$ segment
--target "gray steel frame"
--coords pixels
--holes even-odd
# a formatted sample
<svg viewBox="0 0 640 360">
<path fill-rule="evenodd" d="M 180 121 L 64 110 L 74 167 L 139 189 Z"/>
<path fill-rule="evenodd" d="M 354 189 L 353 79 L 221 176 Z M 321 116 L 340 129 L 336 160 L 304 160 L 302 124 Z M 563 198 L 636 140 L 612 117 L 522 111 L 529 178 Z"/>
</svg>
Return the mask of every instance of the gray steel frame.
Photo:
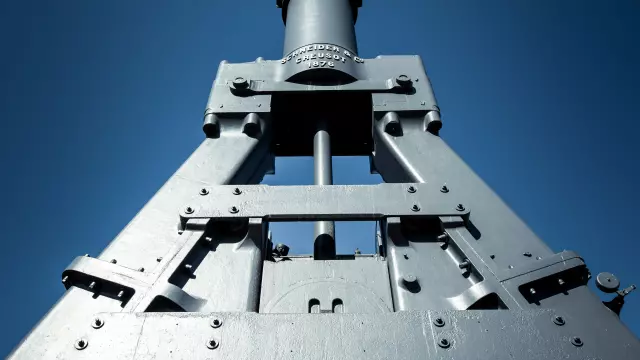
<svg viewBox="0 0 640 360">
<path fill-rule="evenodd" d="M 77 257 L 62 274 L 66 293 L 8 358 L 13 359 L 58 358 L 168 359 L 189 358 L 252 359 L 388 359 L 511 358 L 632 359 L 640 352 L 640 342 L 586 286 L 590 275 L 583 260 L 572 251 L 553 253 L 438 136 L 442 123 L 433 91 L 419 56 L 395 56 L 358 59 L 353 26 L 360 2 L 343 0 L 278 1 L 288 12 L 286 54 L 282 60 L 220 65 L 204 117 L 205 141 L 98 257 Z M 348 256 L 289 257 L 273 253 L 268 222 L 301 220 L 333 221 L 376 220 L 381 226 L 377 254 Z M 276 187 L 257 185 L 265 174 L 274 171 L 274 157 L 280 155 L 310 155 L 319 122 L 329 134 L 320 153 L 335 148 L 335 153 L 370 156 L 372 168 L 388 183 L 375 186 L 336 186 L 326 176 L 313 186 Z M 323 33 L 307 27 L 315 17 L 322 26 L 327 11 L 337 11 L 342 25 Z M 316 107 L 306 112 L 294 107 L 299 99 L 315 101 Z M 282 127 L 291 125 L 296 135 L 283 135 Z M 338 104 L 321 103 L 319 99 L 334 99 Z M 309 145 L 294 142 L 299 134 Z M 340 97 L 353 108 L 341 108 Z M 344 143 L 344 135 L 359 141 Z"/>
</svg>

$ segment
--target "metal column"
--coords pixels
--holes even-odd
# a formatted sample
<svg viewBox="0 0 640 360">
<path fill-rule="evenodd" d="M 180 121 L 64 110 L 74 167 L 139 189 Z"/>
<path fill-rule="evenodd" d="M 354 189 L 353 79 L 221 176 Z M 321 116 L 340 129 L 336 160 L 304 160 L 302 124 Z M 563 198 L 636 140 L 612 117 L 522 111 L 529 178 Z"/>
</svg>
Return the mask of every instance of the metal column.
<svg viewBox="0 0 640 360">
<path fill-rule="evenodd" d="M 332 172 L 332 160 L 330 144 L 330 136 L 325 122 L 321 121 L 318 127 L 318 130 L 314 136 L 314 185 L 333 185 Z M 333 221 L 319 221 L 315 223 L 314 244 L 314 258 L 318 260 L 326 260 L 335 258 L 336 253 L 335 234 L 335 225 Z"/>
</svg>

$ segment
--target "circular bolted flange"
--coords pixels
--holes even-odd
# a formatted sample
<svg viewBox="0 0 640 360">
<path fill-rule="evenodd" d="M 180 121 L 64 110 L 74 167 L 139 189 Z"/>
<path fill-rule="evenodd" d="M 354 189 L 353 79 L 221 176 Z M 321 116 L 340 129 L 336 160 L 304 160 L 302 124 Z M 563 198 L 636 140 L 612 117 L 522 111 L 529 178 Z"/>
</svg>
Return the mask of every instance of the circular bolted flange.
<svg viewBox="0 0 640 360">
<path fill-rule="evenodd" d="M 445 349 L 450 347 L 451 345 L 451 343 L 448 339 L 444 338 L 443 338 L 438 341 L 438 346 L 442 347 L 440 348 L 445 348 Z"/>
<path fill-rule="evenodd" d="M 602 272 L 597 275 L 596 280 L 597 288 L 606 293 L 612 293 L 617 291 L 620 285 L 618 278 L 614 275 L 610 273 L 606 272 Z"/>
<path fill-rule="evenodd" d="M 214 318 L 211 322 L 210 324 L 212 328 L 220 328 L 218 327 L 222 326 L 222 320 L 218 319 L 219 318 Z"/>
<path fill-rule="evenodd" d="M 98 317 L 93 320 L 92 325 L 93 328 L 97 329 L 101 328 L 104 324 L 104 320 Z"/>
<path fill-rule="evenodd" d="M 571 342 L 574 346 L 579 347 L 583 346 L 584 344 L 580 337 L 575 336 L 571 338 Z"/>
<path fill-rule="evenodd" d="M 435 326 L 439 327 L 443 327 L 445 325 L 445 321 L 440 317 L 437 317 L 433 322 Z"/>
<path fill-rule="evenodd" d="M 211 349 L 215 349 L 218 348 L 219 344 L 215 339 L 208 339 L 206 343 L 207 348 Z"/>
<path fill-rule="evenodd" d="M 88 341 L 87 340 L 83 338 L 80 338 L 75 341 L 74 346 L 77 350 L 81 350 L 85 349 L 88 345 Z"/>
</svg>

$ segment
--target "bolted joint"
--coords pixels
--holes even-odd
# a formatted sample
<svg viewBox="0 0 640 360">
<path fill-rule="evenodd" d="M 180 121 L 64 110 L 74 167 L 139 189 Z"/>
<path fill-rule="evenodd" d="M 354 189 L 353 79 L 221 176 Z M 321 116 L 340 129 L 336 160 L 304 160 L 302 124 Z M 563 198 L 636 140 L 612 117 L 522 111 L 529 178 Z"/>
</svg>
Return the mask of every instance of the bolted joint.
<svg viewBox="0 0 640 360">
<path fill-rule="evenodd" d="M 104 324 L 104 320 L 101 320 L 103 319 L 96 317 L 92 322 L 92 327 L 96 329 L 100 329 Z"/>
<path fill-rule="evenodd" d="M 396 112 L 387 112 L 382 119 L 383 121 L 384 131 L 390 135 L 395 136 L 402 136 L 402 129 L 399 117 Z"/>
<path fill-rule="evenodd" d="M 398 76 L 397 76 L 395 80 L 398 85 L 405 88 L 411 87 L 413 82 L 409 76 L 403 74 Z"/>
<path fill-rule="evenodd" d="M 77 350 L 81 350 L 85 349 L 88 345 L 88 340 L 87 340 L 84 338 L 79 338 L 74 342 L 74 346 Z"/>
<path fill-rule="evenodd" d="M 207 348 L 211 349 L 212 350 L 218 348 L 219 344 L 216 340 L 212 338 L 212 339 L 207 340 L 206 344 Z"/>
<path fill-rule="evenodd" d="M 234 88 L 239 89 L 245 89 L 249 87 L 249 81 L 246 79 L 242 77 L 237 77 L 233 80 L 233 84 Z"/>
<path fill-rule="evenodd" d="M 447 339 L 445 338 L 443 338 L 438 341 L 438 346 L 445 349 L 450 347 L 451 346 L 451 342 Z"/>
<path fill-rule="evenodd" d="M 403 287 L 409 291 L 409 292 L 416 293 L 420 292 L 421 288 L 418 281 L 417 277 L 413 274 L 411 273 L 407 273 L 402 276 L 401 280 Z"/>
</svg>

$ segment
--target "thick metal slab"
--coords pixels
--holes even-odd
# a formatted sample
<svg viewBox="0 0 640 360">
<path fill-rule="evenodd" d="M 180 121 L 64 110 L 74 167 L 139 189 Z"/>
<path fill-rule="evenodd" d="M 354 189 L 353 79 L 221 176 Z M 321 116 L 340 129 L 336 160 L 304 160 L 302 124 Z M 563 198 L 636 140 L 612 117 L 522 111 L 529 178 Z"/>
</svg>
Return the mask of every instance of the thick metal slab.
<svg viewBox="0 0 640 360">
<path fill-rule="evenodd" d="M 419 216 L 461 216 L 468 215 L 470 210 L 466 207 L 460 210 L 457 208 L 460 203 L 455 195 L 441 192 L 441 186 L 430 184 L 380 184 L 380 185 L 272 186 L 261 185 L 233 186 L 216 186 L 208 188 L 209 194 L 184 205 L 180 214 L 183 224 L 187 219 L 204 218 L 230 219 L 235 218 L 264 218 L 273 221 L 329 220 L 374 220 L 388 217 Z"/>
<path fill-rule="evenodd" d="M 105 323 L 100 329 L 93 329 L 89 320 L 75 332 L 86 341 L 87 347 L 80 351 L 74 347 L 75 339 L 56 339 L 68 343 L 58 352 L 46 353 L 46 358 L 83 359 L 105 358 L 125 360 L 132 359 L 325 359 L 552 359 L 634 359 L 640 349 L 638 341 L 631 333 L 594 323 L 567 318 L 561 327 L 552 321 L 556 315 L 552 310 L 530 311 L 487 311 L 407 312 L 372 314 L 313 314 L 309 315 L 287 314 L 225 313 L 214 314 L 170 313 L 111 313 L 97 315 Z M 208 347 L 211 338 L 216 342 L 215 350 Z M 219 319 L 218 327 L 211 327 L 213 319 Z"/>
</svg>

